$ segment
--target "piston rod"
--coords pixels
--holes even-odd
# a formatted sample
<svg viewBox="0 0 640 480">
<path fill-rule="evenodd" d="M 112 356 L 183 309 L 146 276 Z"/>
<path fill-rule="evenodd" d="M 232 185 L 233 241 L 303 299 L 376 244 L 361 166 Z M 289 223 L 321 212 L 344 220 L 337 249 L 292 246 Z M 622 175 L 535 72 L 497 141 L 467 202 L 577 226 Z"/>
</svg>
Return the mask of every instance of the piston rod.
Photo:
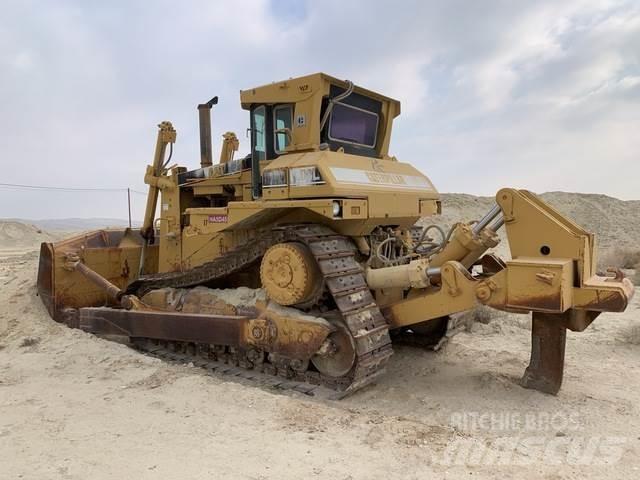
<svg viewBox="0 0 640 480">
<path fill-rule="evenodd" d="M 495 232 L 497 232 L 504 224 L 505 223 L 504 216 L 500 216 L 489 228 Z"/>
<path fill-rule="evenodd" d="M 430 284 L 430 277 L 440 277 L 440 267 L 429 267 L 429 262 L 425 259 L 411 261 L 407 264 L 387 267 L 374 269 L 370 268 L 366 268 L 366 277 L 368 286 L 373 289 L 398 288 L 427 288 Z"/>
<path fill-rule="evenodd" d="M 479 221 L 474 225 L 472 231 L 474 235 L 478 235 L 490 222 L 494 220 L 497 215 L 502 211 L 499 205 L 495 204 L 487 214 Z"/>
<path fill-rule="evenodd" d="M 123 290 L 109 281 L 101 275 L 90 268 L 80 261 L 76 260 L 70 264 L 73 269 L 81 274 L 95 285 L 100 288 L 106 293 L 108 297 L 119 302 L 122 298 L 124 294 Z"/>
</svg>

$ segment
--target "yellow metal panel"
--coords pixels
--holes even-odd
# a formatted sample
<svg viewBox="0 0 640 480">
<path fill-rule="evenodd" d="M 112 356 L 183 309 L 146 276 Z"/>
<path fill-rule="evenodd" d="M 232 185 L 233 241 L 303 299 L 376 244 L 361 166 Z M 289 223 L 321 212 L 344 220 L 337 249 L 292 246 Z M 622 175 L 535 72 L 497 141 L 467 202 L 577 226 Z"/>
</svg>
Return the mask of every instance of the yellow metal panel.
<svg viewBox="0 0 640 480">
<path fill-rule="evenodd" d="M 499 191 L 496 196 L 496 200 L 503 211 L 509 246 L 513 258 L 526 257 L 537 257 L 544 262 L 546 255 L 555 258 L 565 258 L 577 260 L 580 282 L 594 275 L 591 270 L 593 263 L 592 256 L 595 244 L 593 236 L 562 215 L 533 194 L 525 190 L 517 190 L 506 188 Z M 531 234 L 538 231 L 541 234 Z"/>
<path fill-rule="evenodd" d="M 378 218 L 382 220 L 394 217 L 410 217 L 415 219 L 414 222 L 420 217 L 419 207 L 419 203 L 416 197 L 412 195 L 407 195 L 396 194 L 392 195 L 387 195 L 383 202 L 379 202 L 373 201 L 369 202 L 369 217 L 374 218 Z"/>
<path fill-rule="evenodd" d="M 387 159 L 377 159 L 331 151 L 315 151 L 302 153 L 292 153 L 281 156 L 270 163 L 265 170 L 314 166 L 318 168 L 324 180 L 323 184 L 303 186 L 290 186 L 289 193 L 292 198 L 343 196 L 348 197 L 369 197 L 371 201 L 382 201 L 396 193 L 415 196 L 416 209 L 420 200 L 439 200 L 439 194 L 428 177 L 409 164 Z"/>
<path fill-rule="evenodd" d="M 368 213 L 367 200 L 348 199 L 342 200 L 342 212 L 343 210 L 342 219 L 362 219 L 367 218 Z"/>
<path fill-rule="evenodd" d="M 438 210 L 438 202 L 432 199 L 426 200 L 419 200 L 419 212 L 422 217 L 432 216 L 439 213 Z"/>
<path fill-rule="evenodd" d="M 288 186 L 281 186 L 283 187 L 277 186 L 279 187 L 263 187 L 263 198 L 266 200 L 274 200 L 287 199 L 289 196 L 288 190 Z"/>
<path fill-rule="evenodd" d="M 196 196 L 201 195 L 224 194 L 224 185 L 209 185 L 205 184 L 199 185 L 197 184 L 193 186 L 193 191 Z"/>
<path fill-rule="evenodd" d="M 545 260 L 524 257 L 506 262 L 508 270 L 506 307 L 511 308 L 545 312 L 553 312 L 560 313 L 565 311 L 572 306 L 573 280 L 573 261 L 569 259 L 553 259 Z"/>
<path fill-rule="evenodd" d="M 159 262 L 158 268 L 160 272 L 179 271 L 181 262 L 181 224 L 180 219 L 181 215 L 180 192 L 178 188 L 162 190 L 161 197 L 160 216 L 156 220 L 156 225 L 159 225 L 160 235 Z M 171 174 L 171 178 L 174 184 L 177 185 L 177 173 L 174 168 Z"/>
</svg>

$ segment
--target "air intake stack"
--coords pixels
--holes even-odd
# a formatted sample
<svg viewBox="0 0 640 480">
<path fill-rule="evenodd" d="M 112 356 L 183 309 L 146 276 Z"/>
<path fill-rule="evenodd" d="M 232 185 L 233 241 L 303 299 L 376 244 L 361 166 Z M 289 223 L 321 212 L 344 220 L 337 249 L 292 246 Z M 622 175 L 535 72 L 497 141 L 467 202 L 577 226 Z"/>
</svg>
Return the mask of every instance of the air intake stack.
<svg viewBox="0 0 640 480">
<path fill-rule="evenodd" d="M 218 104 L 218 97 L 216 96 L 206 103 L 198 105 L 199 119 L 200 144 L 201 156 L 201 168 L 212 166 L 212 145 L 211 122 L 211 112 L 212 106 Z"/>
</svg>

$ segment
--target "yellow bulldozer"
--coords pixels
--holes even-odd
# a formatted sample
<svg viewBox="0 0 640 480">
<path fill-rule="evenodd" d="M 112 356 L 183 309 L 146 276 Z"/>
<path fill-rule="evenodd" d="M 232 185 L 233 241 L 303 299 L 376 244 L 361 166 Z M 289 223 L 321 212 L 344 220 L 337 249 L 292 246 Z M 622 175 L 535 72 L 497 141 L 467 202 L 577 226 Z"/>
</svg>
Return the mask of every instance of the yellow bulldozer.
<svg viewBox="0 0 640 480">
<path fill-rule="evenodd" d="M 254 381 L 313 395 L 329 390 L 342 397 L 379 379 L 392 353 L 392 341 L 431 346 L 446 334 L 449 315 L 483 305 L 515 313 L 532 312 L 532 345 L 530 362 L 521 385 L 555 395 L 562 383 L 566 330 L 583 331 L 602 311 L 623 312 L 633 294 L 632 284 L 618 271 L 596 274 L 596 239 L 529 191 L 505 188 L 496 193 L 494 206 L 480 220 L 454 225 L 448 232 L 437 226 L 416 227 L 419 220 L 441 213 L 439 194 L 427 176 L 389 154 L 393 121 L 400 113 L 399 101 L 320 73 L 240 91 L 242 109 L 249 110 L 251 153 L 236 159 L 239 142 L 234 132 L 224 134 L 219 162 L 212 161 L 211 110 L 218 97 L 198 106 L 201 150 L 200 167 L 193 170 L 170 164 L 177 135 L 170 121 L 159 124 L 155 155 L 143 178 L 149 189 L 144 220 L 141 229 L 99 230 L 41 246 L 38 292 L 54 320 L 95 334 L 128 336 L 132 345 L 150 353 Z M 499 242 L 498 229 L 505 228 L 512 258 L 505 261 L 487 252 Z"/>
</svg>

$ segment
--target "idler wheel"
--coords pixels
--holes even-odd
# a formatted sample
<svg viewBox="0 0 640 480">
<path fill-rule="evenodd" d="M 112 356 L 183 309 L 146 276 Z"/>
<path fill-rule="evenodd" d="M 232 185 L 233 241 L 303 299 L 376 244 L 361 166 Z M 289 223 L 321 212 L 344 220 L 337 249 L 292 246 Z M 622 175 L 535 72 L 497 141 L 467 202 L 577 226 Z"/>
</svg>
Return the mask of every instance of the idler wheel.
<svg viewBox="0 0 640 480">
<path fill-rule="evenodd" d="M 260 276 L 262 285 L 269 297 L 281 305 L 295 305 L 307 302 L 314 298 L 322 284 L 322 278 L 315 260 L 307 247 L 300 243 L 280 243 L 269 248 L 263 257 L 260 268 Z"/>
<path fill-rule="evenodd" d="M 351 334 L 345 325 L 339 322 L 332 322 L 336 329 L 330 334 L 318 353 L 310 359 L 319 372 L 330 377 L 341 377 L 349 373 L 355 362 L 356 356 L 355 343 Z"/>
</svg>

